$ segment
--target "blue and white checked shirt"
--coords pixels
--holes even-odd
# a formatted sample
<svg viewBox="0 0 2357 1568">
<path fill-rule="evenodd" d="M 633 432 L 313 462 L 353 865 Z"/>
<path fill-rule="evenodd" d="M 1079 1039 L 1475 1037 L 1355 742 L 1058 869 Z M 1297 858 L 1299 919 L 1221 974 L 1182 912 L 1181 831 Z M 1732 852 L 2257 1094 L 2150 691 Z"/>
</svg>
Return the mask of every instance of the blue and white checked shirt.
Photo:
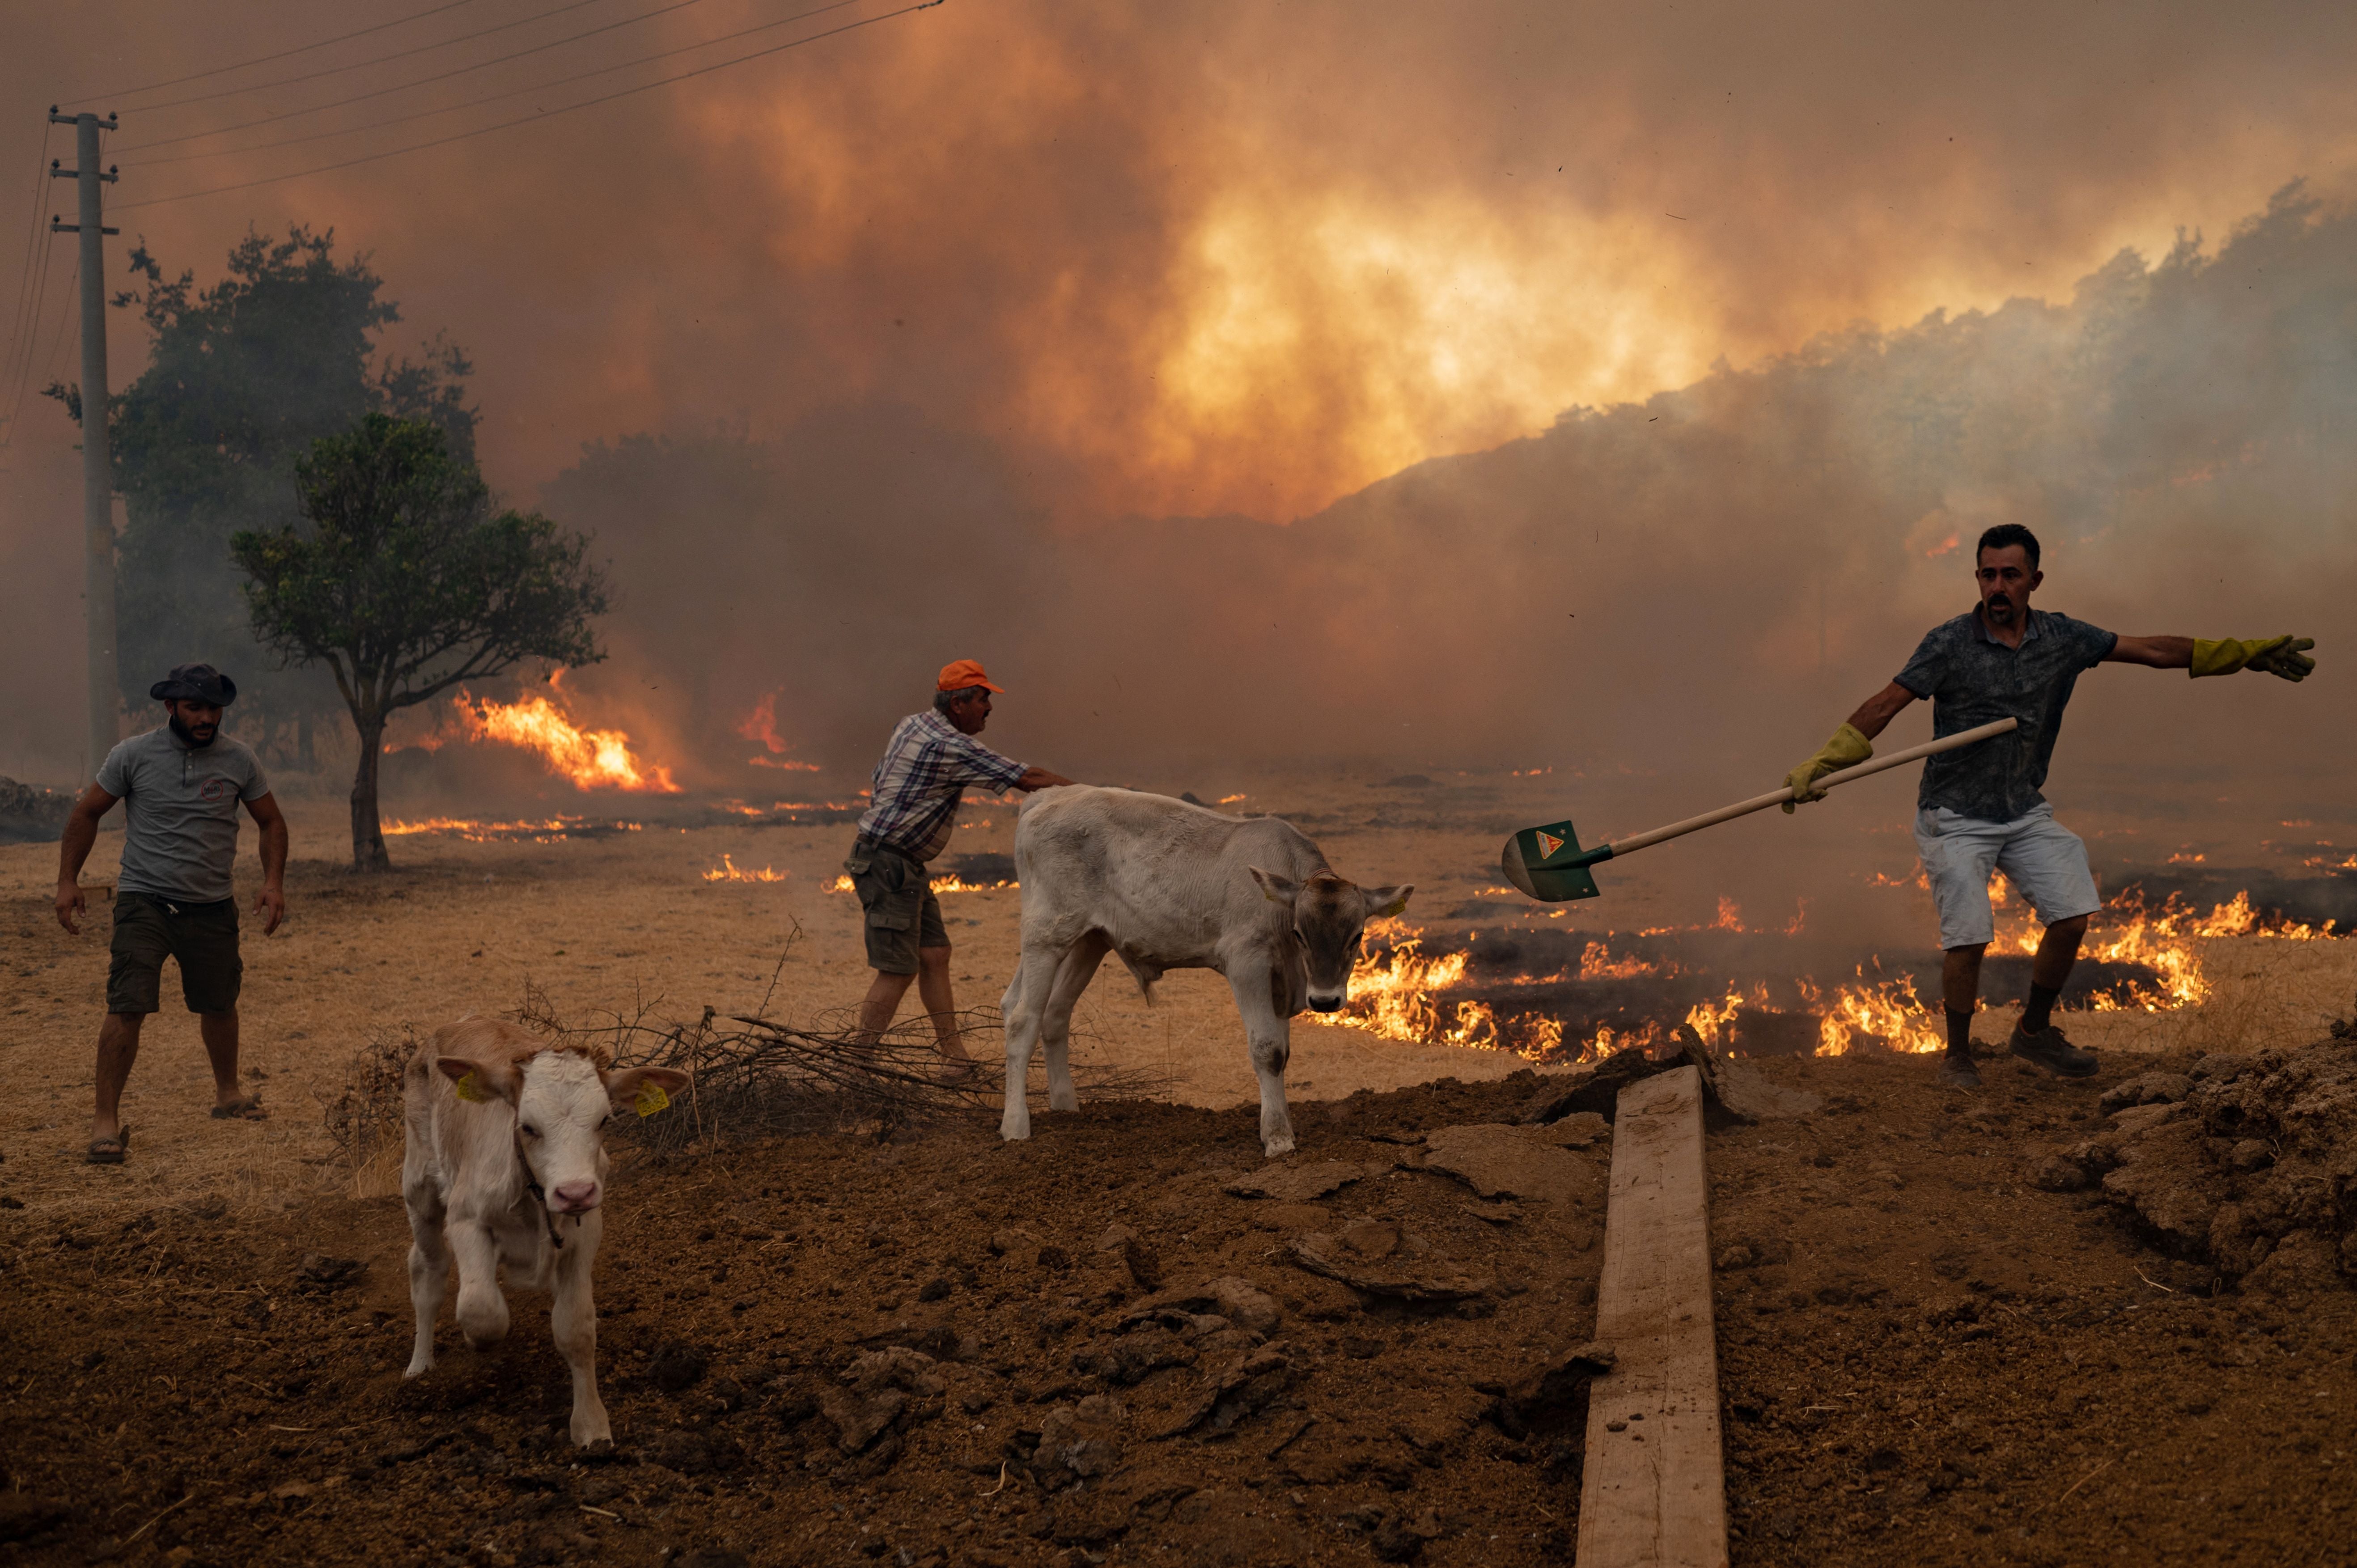
<svg viewBox="0 0 2357 1568">
<path fill-rule="evenodd" d="M 922 863 L 934 859 L 948 842 L 965 785 L 980 783 L 999 793 L 1012 788 L 1027 771 L 1026 765 L 1006 757 L 959 731 L 936 711 L 930 709 L 906 717 L 897 725 L 872 779 L 872 805 L 858 822 L 859 837 L 881 843 Z"/>
</svg>

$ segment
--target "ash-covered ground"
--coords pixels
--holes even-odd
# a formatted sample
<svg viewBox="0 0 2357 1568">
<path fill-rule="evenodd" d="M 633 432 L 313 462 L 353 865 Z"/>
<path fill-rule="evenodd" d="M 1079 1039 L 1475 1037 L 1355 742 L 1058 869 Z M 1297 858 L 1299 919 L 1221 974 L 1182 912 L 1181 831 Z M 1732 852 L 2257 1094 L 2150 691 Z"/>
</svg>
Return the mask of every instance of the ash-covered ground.
<svg viewBox="0 0 2357 1568">
<path fill-rule="evenodd" d="M 1609 1130 L 1513 1124 L 1554 1083 L 1521 1077 L 1358 1095 L 1300 1111 L 1301 1152 L 1273 1165 L 1259 1158 L 1250 1113 L 1121 1103 L 1043 1120 L 1032 1143 L 1002 1146 L 985 1126 L 947 1125 L 898 1140 L 812 1137 L 673 1161 L 627 1160 L 617 1178 L 597 1294 L 615 1451 L 578 1455 L 563 1438 L 568 1391 L 536 1305 L 494 1351 L 468 1352 L 446 1323 L 442 1364 L 406 1385 L 405 1227 L 393 1199 L 310 1201 L 259 1225 L 204 1204 L 38 1222 L 9 1213 L 6 1531 L 21 1562 L 544 1563 L 1535 1563 L 1568 1562 L 1577 1530 L 1587 1384 L 1566 1357 L 1589 1338 Z M 1903 1060 L 1856 1058 L 1769 1062 L 1777 1081 L 1823 1097 L 1812 1114 L 1708 1136 L 1732 1550 L 1738 1564 L 2346 1561 L 2345 1510 L 2357 1504 L 2343 1414 L 2357 1393 L 2357 1311 L 2330 1237 L 2285 1233 L 2246 1275 L 2171 1251 L 2120 1182 L 2053 1192 L 2050 1164 L 2104 1134 L 2130 1074 L 2068 1084 L 1999 1064 L 1980 1097 L 1944 1093 Z M 2316 1080 L 2303 1058 L 2232 1079 L 2255 1105 Z"/>
</svg>

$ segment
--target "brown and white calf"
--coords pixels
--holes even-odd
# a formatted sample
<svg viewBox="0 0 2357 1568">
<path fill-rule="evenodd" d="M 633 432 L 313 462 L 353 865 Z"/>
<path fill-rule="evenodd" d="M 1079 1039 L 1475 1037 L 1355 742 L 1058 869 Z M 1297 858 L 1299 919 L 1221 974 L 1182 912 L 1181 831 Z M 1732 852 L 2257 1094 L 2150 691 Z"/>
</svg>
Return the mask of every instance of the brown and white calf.
<svg viewBox="0 0 2357 1568">
<path fill-rule="evenodd" d="M 405 1067 L 404 1195 L 413 1234 L 408 1266 L 415 1319 L 414 1352 L 404 1377 L 418 1377 L 434 1365 L 434 1326 L 454 1257 L 458 1273 L 457 1322 L 469 1345 L 479 1348 L 503 1339 L 511 1324 L 500 1271 L 520 1286 L 551 1292 L 554 1340 L 570 1369 L 574 1396 L 570 1433 L 577 1446 L 611 1439 L 610 1426 L 595 1380 L 596 1327 L 591 1273 L 601 1235 L 608 1159 L 602 1142 L 604 1123 L 620 1109 L 654 1110 L 688 1082 L 688 1074 L 663 1067 L 608 1070 L 587 1048 L 565 1047 L 513 1024 L 472 1016 L 441 1027 Z"/>
<path fill-rule="evenodd" d="M 1249 1057 L 1260 1086 L 1262 1141 L 1268 1158 L 1292 1152 L 1295 1143 L 1285 1098 L 1290 1018 L 1303 1010 L 1340 1010 L 1367 919 L 1403 912 L 1414 886 L 1362 887 L 1335 874 L 1313 841 L 1275 818 L 1237 819 L 1166 797 L 1107 788 L 1069 785 L 1039 791 L 1020 807 L 1014 854 L 1021 889 L 1021 957 L 1003 1003 L 1007 1074 L 1001 1136 L 1022 1140 L 1031 1132 L 1025 1086 L 1034 1045 L 1045 1045 L 1050 1111 L 1078 1108 L 1067 1058 L 1072 1008 L 1109 951 L 1119 957 L 1143 988 L 1173 968 L 1209 968 L 1227 978 L 1245 1026 Z"/>
</svg>

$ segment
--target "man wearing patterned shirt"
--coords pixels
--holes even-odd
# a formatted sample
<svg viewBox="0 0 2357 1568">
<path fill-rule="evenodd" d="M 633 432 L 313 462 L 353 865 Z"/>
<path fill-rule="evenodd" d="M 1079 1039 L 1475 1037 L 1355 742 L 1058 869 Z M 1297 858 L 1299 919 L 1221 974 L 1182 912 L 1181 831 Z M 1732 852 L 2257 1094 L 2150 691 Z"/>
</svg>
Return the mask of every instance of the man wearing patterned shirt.
<svg viewBox="0 0 2357 1568">
<path fill-rule="evenodd" d="M 1944 736 L 2009 716 L 2018 722 L 2015 731 L 1929 758 L 1921 777 L 1914 833 L 1940 926 L 1948 1049 L 1939 1072 L 1942 1082 L 1966 1090 L 1981 1086 L 1971 1039 L 1983 955 L 1994 934 L 1989 877 L 2000 871 L 2028 900 L 2045 929 L 2035 954 L 2022 1015 L 2007 1039 L 2007 1052 L 2064 1078 L 2087 1078 L 2099 1070 L 2094 1054 L 2072 1045 L 2050 1018 L 2093 913 L 2102 907 L 2082 839 L 2057 822 L 2041 792 L 2064 710 L 2081 673 L 2104 661 L 2186 670 L 2196 679 L 2250 669 L 2298 682 L 2315 669 L 2311 639 L 2200 639 L 2179 636 L 2124 636 L 2029 606 L 2029 596 L 2043 584 L 2039 541 L 2025 526 L 2001 523 L 1982 534 L 1975 553 L 1980 600 L 1973 611 L 1933 628 L 1891 682 L 1864 703 L 1819 751 L 1787 777 L 1796 800 L 1823 800 L 1817 779 L 1870 758 L 1873 740 L 1909 703 L 1932 700 L 1934 736 Z"/>
<path fill-rule="evenodd" d="M 912 979 L 934 1027 L 940 1050 L 953 1060 L 970 1060 L 957 1033 L 950 973 L 951 946 L 925 867 L 948 843 L 966 785 L 1028 791 L 1074 782 L 1060 775 L 1006 758 L 973 738 L 983 731 L 992 711 L 992 693 L 1002 693 L 974 660 L 959 660 L 942 669 L 931 710 L 908 716 L 897 725 L 873 777 L 872 805 L 860 820 L 853 854 L 844 864 L 864 907 L 867 959 L 876 974 L 859 1014 L 860 1037 L 871 1043 L 889 1027 Z"/>
</svg>

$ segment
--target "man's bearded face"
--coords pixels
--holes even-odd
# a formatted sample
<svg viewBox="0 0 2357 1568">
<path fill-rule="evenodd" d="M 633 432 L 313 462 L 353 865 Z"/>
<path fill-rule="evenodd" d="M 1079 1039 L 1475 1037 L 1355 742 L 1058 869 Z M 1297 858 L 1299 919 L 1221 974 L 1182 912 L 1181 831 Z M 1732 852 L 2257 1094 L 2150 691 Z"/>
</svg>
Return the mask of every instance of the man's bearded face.
<svg viewBox="0 0 2357 1568">
<path fill-rule="evenodd" d="M 167 702 L 168 725 L 174 734 L 186 745 L 198 748 L 209 746 L 217 736 L 223 710 L 221 706 L 191 700 L 176 699 Z"/>
</svg>

